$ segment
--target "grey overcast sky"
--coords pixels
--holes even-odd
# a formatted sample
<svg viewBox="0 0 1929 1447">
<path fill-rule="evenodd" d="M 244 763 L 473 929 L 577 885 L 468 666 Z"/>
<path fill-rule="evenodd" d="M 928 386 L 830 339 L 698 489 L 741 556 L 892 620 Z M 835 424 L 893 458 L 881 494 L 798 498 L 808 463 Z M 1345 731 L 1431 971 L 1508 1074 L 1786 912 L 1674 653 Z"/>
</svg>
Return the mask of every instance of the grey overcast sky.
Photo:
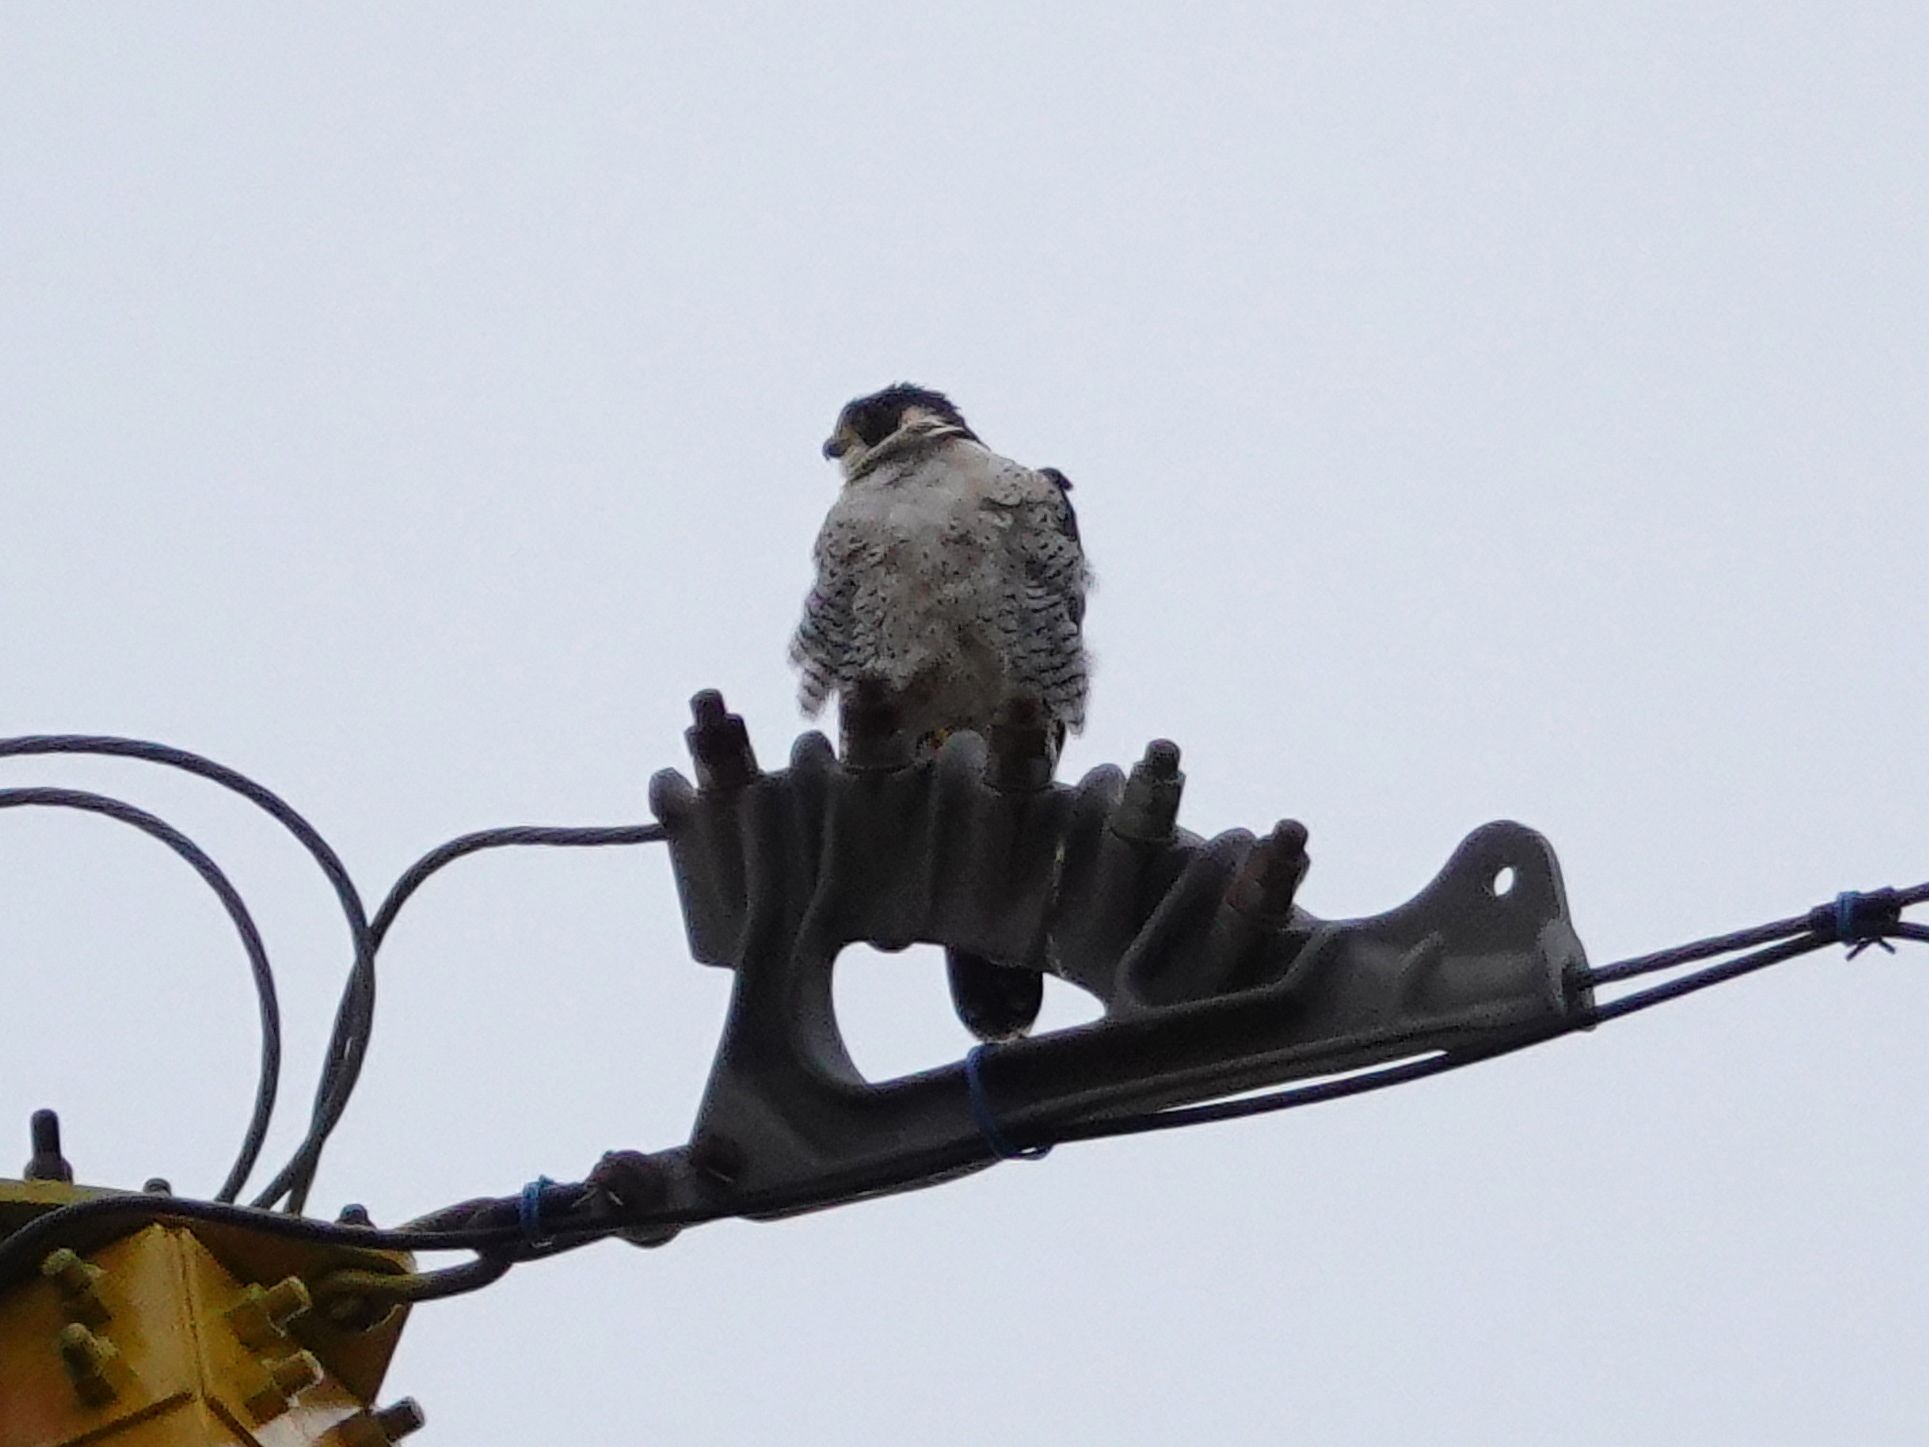
<svg viewBox="0 0 1929 1447">
<path fill-rule="evenodd" d="M 1185 746 L 1193 830 L 1307 820 L 1315 862 L 1302 902 L 1323 916 L 1375 913 L 1408 898 L 1481 821 L 1518 817 L 1555 842 L 1581 934 L 1597 962 L 1797 911 L 1842 890 L 1929 878 L 1923 624 L 1929 596 L 1929 12 L 1918 4 L 1066 4 L 1045 5 L 7 5 L 0 23 L 0 731 L 119 731 L 193 747 L 255 774 L 312 814 L 372 896 L 429 844 L 484 824 L 637 820 L 651 771 L 680 763 L 688 695 L 721 686 L 773 763 L 801 727 L 783 654 L 834 477 L 816 449 L 844 399 L 903 376 L 948 389 L 994 447 L 1072 475 L 1095 567 L 1093 719 L 1066 768 L 1129 760 L 1155 735 Z M 934 1190 L 773 1225 L 715 1224 L 652 1254 L 612 1245 L 521 1269 L 489 1292 L 419 1311 L 391 1375 L 446 1444 L 1919 1443 L 1929 1431 L 1924 1064 L 1929 955 L 1833 952 L 1541 1051 L 1390 1093 L 1236 1126 L 1080 1147 Z M 686 1137 L 728 985 L 690 962 L 660 852 L 478 857 L 434 881 L 392 936 L 368 1074 L 324 1168 L 315 1209 L 361 1200 L 383 1221 Z M 244 962 L 212 897 L 163 849 L 101 820 L 11 810 L 0 820 L 1 1118 L 56 1104 L 84 1179 L 213 1191 L 245 1123 L 256 1040 Z M 324 886 L 289 842 L 220 791 L 131 765 L 18 761 L 4 777 L 125 793 L 202 839 L 256 904 L 279 971 L 291 1038 L 275 1161 L 295 1139 L 348 953 Z M 928 955 L 853 960 L 838 984 L 857 1061 L 877 1077 L 956 1059 L 964 1044 Z"/>
</svg>

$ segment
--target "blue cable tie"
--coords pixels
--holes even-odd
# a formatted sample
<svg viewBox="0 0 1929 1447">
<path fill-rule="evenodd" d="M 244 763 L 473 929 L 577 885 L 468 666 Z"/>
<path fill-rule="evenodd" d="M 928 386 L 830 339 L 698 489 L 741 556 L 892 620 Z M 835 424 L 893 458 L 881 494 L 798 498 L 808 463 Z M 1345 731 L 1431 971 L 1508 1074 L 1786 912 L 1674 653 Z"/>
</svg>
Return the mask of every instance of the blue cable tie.
<svg viewBox="0 0 1929 1447">
<path fill-rule="evenodd" d="M 988 1101 L 981 1072 L 981 1056 L 990 1047 L 986 1044 L 979 1044 L 968 1053 L 964 1061 L 964 1070 L 970 1108 L 978 1128 L 995 1155 L 1002 1160 L 1038 1160 L 1050 1153 L 1051 1144 L 1043 1143 L 1021 1148 L 1014 1145 L 1002 1128 Z"/>
<path fill-rule="evenodd" d="M 1857 911 L 1866 904 L 1876 902 L 1872 897 L 1853 891 L 1845 891 L 1837 895 L 1834 905 L 1835 932 L 1838 941 L 1849 946 L 1848 958 L 1852 959 L 1872 945 L 1877 945 L 1893 955 L 1895 947 L 1882 935 L 1880 923 L 1872 926 L 1857 919 Z"/>
<path fill-rule="evenodd" d="M 540 1176 L 522 1187 L 518 1205 L 518 1223 L 526 1243 L 532 1251 L 543 1251 L 554 1245 L 554 1238 L 541 1233 L 542 1191 L 555 1183 L 547 1176 Z"/>
</svg>

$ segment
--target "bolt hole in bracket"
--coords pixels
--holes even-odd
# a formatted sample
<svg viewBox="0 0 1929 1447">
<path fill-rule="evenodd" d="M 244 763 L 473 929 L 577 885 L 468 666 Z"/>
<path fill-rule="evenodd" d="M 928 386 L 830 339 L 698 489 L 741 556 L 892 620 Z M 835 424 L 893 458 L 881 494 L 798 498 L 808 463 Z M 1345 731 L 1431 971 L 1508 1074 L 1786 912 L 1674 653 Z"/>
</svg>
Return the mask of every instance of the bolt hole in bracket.
<svg viewBox="0 0 1929 1447">
<path fill-rule="evenodd" d="M 1305 828 L 1287 820 L 1261 839 L 1238 829 L 1207 840 L 1174 826 L 1183 781 L 1176 746 L 1158 740 L 1128 775 L 1108 765 L 1067 786 L 1009 756 L 1041 747 L 1042 730 L 994 725 L 990 742 L 963 732 L 923 755 L 890 740 L 891 720 L 867 707 L 857 736 L 847 709 L 842 761 L 821 733 L 801 736 L 786 770 L 759 772 L 742 721 L 709 692 L 698 696 L 690 737 L 697 782 L 668 769 L 651 781 L 651 807 L 665 827 L 691 950 L 697 961 L 735 971 L 733 996 L 690 1146 L 669 1187 L 678 1207 L 706 1215 L 774 1216 L 936 1182 L 993 1162 L 962 1063 L 872 1084 L 853 1066 L 835 1021 L 830 978 L 839 952 L 860 941 L 889 952 L 922 941 L 1051 972 L 1096 995 L 1105 1014 L 1084 1025 L 998 1046 L 979 1058 L 979 1079 L 1013 1140 L 1048 1137 L 1053 1124 L 1177 1105 L 1443 1049 L 1476 1048 L 1589 1018 L 1583 949 L 1569 921 L 1558 863 L 1546 839 L 1518 823 L 1493 822 L 1473 832 L 1415 898 L 1378 916 L 1322 921 L 1293 902 L 1308 865 Z"/>
</svg>

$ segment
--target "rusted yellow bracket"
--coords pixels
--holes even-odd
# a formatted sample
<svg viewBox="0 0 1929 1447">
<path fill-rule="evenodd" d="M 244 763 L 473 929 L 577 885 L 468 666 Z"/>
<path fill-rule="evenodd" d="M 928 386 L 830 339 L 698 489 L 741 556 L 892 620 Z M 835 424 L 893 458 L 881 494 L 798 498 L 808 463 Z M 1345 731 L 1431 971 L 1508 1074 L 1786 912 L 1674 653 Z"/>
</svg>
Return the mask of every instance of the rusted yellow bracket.
<svg viewBox="0 0 1929 1447">
<path fill-rule="evenodd" d="M 384 1447 L 422 1424 L 421 1412 L 410 1399 L 378 1411 L 374 1400 L 406 1319 L 407 1305 L 398 1303 L 369 1324 L 367 1304 L 310 1289 L 340 1271 L 407 1274 L 414 1266 L 408 1255 L 271 1237 L 230 1225 L 151 1223 L 109 1240 L 51 1251 L 35 1278 L 0 1287 L 0 1447 L 74 1447 L 83 1443 L 135 1447 Z M 0 1180 L 0 1239 L 56 1207 L 107 1193 L 57 1180 Z"/>
</svg>

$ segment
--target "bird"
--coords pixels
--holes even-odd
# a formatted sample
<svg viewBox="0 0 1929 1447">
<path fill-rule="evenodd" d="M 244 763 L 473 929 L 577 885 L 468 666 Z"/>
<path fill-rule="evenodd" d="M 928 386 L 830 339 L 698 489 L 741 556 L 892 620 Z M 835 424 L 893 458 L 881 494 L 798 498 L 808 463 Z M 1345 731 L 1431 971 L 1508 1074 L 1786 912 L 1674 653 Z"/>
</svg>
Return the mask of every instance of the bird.
<svg viewBox="0 0 1929 1447">
<path fill-rule="evenodd" d="M 842 408 L 822 452 L 838 465 L 843 482 L 813 545 L 816 576 L 790 647 L 804 713 L 815 717 L 833 696 L 845 705 L 861 689 L 890 702 L 901 727 L 928 753 L 957 731 L 986 734 L 996 714 L 1021 703 L 1047 722 L 1054 763 L 1066 735 L 1084 726 L 1089 662 L 1083 639 L 1086 596 L 1092 583 L 1066 476 L 1055 468 L 1033 469 L 989 449 L 945 394 L 906 382 L 856 398 Z M 1004 1040 L 1026 1033 L 1036 1021 L 1043 995 L 1039 973 L 948 948 L 947 971 L 954 1007 L 965 1026 L 982 1041 Z"/>
</svg>

